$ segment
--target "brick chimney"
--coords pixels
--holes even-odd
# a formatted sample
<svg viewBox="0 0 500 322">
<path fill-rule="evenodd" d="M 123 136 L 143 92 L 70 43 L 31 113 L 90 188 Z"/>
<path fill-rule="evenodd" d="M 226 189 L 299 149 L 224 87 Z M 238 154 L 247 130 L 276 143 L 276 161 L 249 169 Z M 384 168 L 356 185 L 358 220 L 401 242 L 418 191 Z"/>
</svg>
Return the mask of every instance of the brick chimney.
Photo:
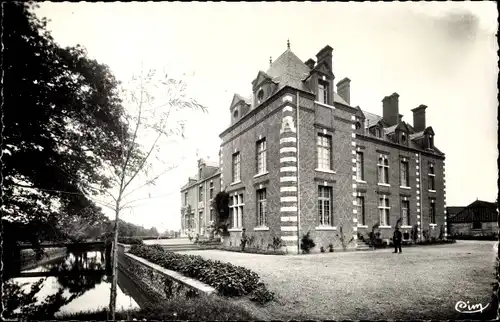
<svg viewBox="0 0 500 322">
<path fill-rule="evenodd" d="M 346 77 L 337 83 L 337 92 L 350 106 L 350 79 Z"/>
<path fill-rule="evenodd" d="M 415 131 L 418 132 L 425 130 L 426 126 L 426 122 L 425 111 L 427 107 L 426 105 L 421 105 L 416 108 L 412 109 L 413 115 L 413 126 Z"/>
<path fill-rule="evenodd" d="M 306 64 L 311 70 L 313 69 L 315 65 L 315 61 L 313 59 L 309 59 L 305 62 L 305 66 Z"/>
<path fill-rule="evenodd" d="M 396 93 L 391 94 L 393 95 L 387 96 L 382 100 L 383 104 L 383 119 L 387 122 L 389 126 L 392 126 L 398 124 L 399 116 L 399 99 L 398 101 L 399 95 Z"/>
<path fill-rule="evenodd" d="M 320 64 L 326 63 L 329 68 L 329 69 L 333 71 L 332 64 L 333 57 L 332 52 L 333 52 L 333 48 L 328 45 L 327 45 L 317 53 L 316 58 L 317 56 L 317 65 L 322 65 Z"/>
</svg>

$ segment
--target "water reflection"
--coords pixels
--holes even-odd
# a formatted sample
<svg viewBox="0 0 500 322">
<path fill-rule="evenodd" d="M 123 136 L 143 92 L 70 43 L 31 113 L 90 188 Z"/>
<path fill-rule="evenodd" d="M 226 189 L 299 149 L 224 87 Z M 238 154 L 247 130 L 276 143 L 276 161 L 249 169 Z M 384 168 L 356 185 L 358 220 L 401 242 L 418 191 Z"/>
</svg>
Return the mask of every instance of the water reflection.
<svg viewBox="0 0 500 322">
<path fill-rule="evenodd" d="M 41 288 L 36 296 L 37 304 L 43 303 L 45 299 L 51 296 L 56 299 L 58 303 L 53 310 L 56 316 L 66 313 L 75 313 L 85 311 L 92 311 L 108 307 L 110 292 L 109 262 L 104 251 L 71 251 L 65 258 L 42 265 L 34 269 L 23 271 L 21 275 L 38 277 L 18 277 L 13 279 L 25 293 L 29 292 L 33 284 L 39 281 L 43 277 Z M 117 310 L 135 309 L 139 307 L 135 300 L 130 296 L 130 291 L 125 292 L 118 284 L 117 297 Z"/>
</svg>

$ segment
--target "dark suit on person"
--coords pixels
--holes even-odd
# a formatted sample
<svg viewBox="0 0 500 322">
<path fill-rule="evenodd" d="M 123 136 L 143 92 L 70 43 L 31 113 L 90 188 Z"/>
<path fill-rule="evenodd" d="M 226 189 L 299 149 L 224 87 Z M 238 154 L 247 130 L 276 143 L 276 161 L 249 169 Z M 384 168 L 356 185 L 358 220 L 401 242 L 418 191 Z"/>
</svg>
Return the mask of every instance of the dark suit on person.
<svg viewBox="0 0 500 322">
<path fill-rule="evenodd" d="M 402 234 L 399 230 L 399 228 L 396 228 L 395 232 L 394 230 L 393 241 L 395 249 L 394 253 L 397 253 L 399 249 L 399 253 L 402 253 L 402 246 L 401 248 L 402 240 Z"/>
</svg>

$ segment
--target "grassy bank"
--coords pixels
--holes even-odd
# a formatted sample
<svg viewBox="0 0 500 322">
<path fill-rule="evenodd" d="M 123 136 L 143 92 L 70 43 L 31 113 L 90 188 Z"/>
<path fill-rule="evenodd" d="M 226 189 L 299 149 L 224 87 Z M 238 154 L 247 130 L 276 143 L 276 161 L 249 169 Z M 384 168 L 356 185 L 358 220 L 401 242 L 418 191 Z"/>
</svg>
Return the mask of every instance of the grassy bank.
<svg viewBox="0 0 500 322">
<path fill-rule="evenodd" d="M 245 320 L 256 320 L 252 313 L 241 307 L 234 304 L 223 298 L 214 295 L 206 296 L 204 295 L 199 297 L 187 299 L 183 298 L 179 298 L 168 300 L 156 305 L 150 304 L 139 310 L 116 312 L 116 320 L 130 320 L 135 319 L 140 320 L 144 319 L 149 320 Z M 78 321 L 105 320 L 109 319 L 107 310 L 100 310 L 91 312 L 84 312 L 73 314 L 67 314 L 56 317 L 57 320 L 74 320 Z"/>
</svg>

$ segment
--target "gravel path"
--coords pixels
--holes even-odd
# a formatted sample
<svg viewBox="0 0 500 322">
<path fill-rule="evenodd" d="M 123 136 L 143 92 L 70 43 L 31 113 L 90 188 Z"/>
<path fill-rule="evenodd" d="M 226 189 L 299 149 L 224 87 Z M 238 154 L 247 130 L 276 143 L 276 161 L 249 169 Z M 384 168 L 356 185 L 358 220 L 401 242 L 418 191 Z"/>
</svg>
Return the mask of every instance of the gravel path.
<svg viewBox="0 0 500 322">
<path fill-rule="evenodd" d="M 181 252 L 187 254 L 200 255 L 205 258 L 230 262 L 235 265 L 247 267 L 259 274 L 270 290 L 275 292 L 279 297 L 277 302 L 260 309 L 270 319 L 357 319 L 467 319 L 470 315 L 460 314 L 455 311 L 455 304 L 459 301 L 468 301 L 472 304 L 481 303 L 485 306 L 489 302 L 491 294 L 491 284 L 494 280 L 494 263 L 493 242 L 483 241 L 458 241 L 457 244 L 403 248 L 403 254 L 393 254 L 391 249 L 360 252 L 332 253 L 288 256 L 265 255 L 207 250 Z"/>
</svg>

